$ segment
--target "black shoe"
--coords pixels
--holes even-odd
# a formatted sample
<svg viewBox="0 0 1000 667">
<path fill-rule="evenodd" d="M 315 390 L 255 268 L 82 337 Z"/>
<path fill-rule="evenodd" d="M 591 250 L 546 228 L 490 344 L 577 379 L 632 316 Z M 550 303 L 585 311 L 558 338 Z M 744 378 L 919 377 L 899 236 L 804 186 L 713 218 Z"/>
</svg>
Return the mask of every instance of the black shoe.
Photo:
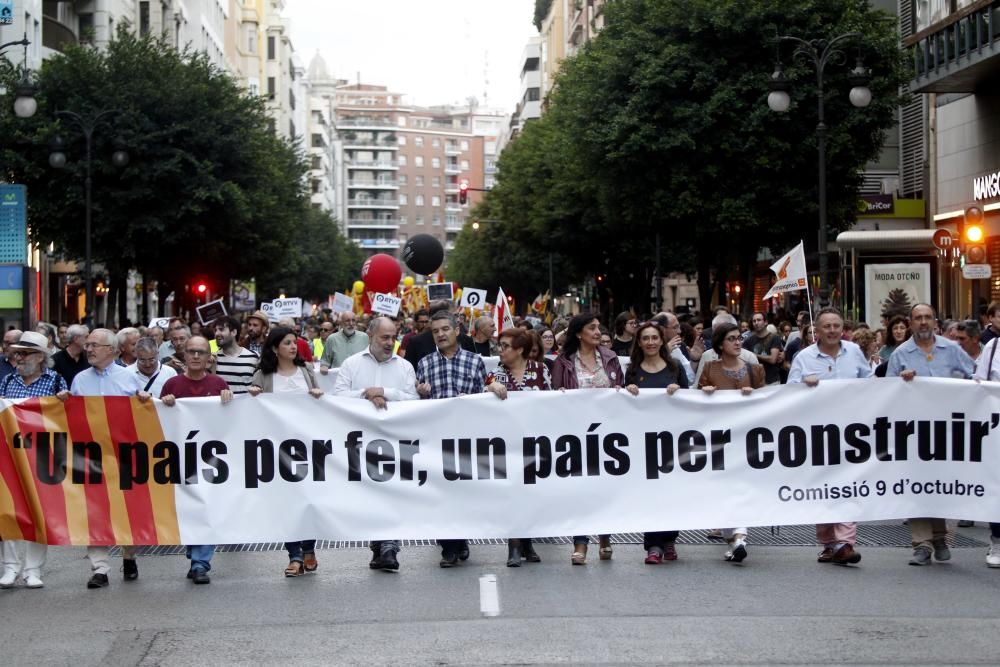
<svg viewBox="0 0 1000 667">
<path fill-rule="evenodd" d="M 468 560 L 470 556 L 469 546 L 467 542 L 463 541 L 463 545 L 458 549 L 457 556 L 459 560 L 464 561 Z"/>
<path fill-rule="evenodd" d="M 440 563 L 440 568 L 450 568 L 457 565 L 459 560 L 459 556 L 453 552 L 447 552 L 442 554 L 442 557 Z"/>
<path fill-rule="evenodd" d="M 384 571 L 394 571 L 399 569 L 399 562 L 394 552 L 388 551 L 381 555 L 378 568 Z"/>
<path fill-rule="evenodd" d="M 380 569 L 380 543 L 373 542 L 368 546 L 372 552 L 371 558 L 369 562 L 369 569 Z"/>
<path fill-rule="evenodd" d="M 535 551 L 530 539 L 522 540 L 521 554 L 527 562 L 534 563 L 539 563 L 541 560 L 539 555 Z"/>
<path fill-rule="evenodd" d="M 208 573 L 202 570 L 193 570 L 194 574 L 191 578 L 195 584 L 210 584 L 210 577 Z"/>
<path fill-rule="evenodd" d="M 519 546 L 508 546 L 508 558 L 506 564 L 507 567 L 521 567 L 521 550 Z"/>
<path fill-rule="evenodd" d="M 136 559 L 123 559 L 123 577 L 125 581 L 133 581 L 137 579 L 139 575 Z"/>
<path fill-rule="evenodd" d="M 192 568 L 188 570 L 187 575 L 186 574 L 187 579 L 194 579 L 195 577 L 195 570 Z"/>
<path fill-rule="evenodd" d="M 95 572 L 87 582 L 87 589 L 95 589 L 107 587 L 110 583 L 106 574 L 96 573 Z"/>
</svg>

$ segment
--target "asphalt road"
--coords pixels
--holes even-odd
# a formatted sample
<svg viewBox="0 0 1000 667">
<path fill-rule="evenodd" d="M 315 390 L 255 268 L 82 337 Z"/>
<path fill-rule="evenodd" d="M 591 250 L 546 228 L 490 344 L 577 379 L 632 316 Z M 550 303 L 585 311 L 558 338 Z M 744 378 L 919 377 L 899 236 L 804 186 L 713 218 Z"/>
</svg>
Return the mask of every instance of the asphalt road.
<svg viewBox="0 0 1000 667">
<path fill-rule="evenodd" d="M 641 545 L 617 545 L 612 562 L 591 561 L 584 567 L 570 566 L 568 545 L 538 545 L 543 562 L 507 569 L 503 546 L 474 546 L 471 560 L 452 570 L 439 569 L 436 548 L 407 548 L 400 554 L 401 570 L 392 574 L 367 569 L 368 549 L 321 549 L 319 572 L 296 579 L 283 578 L 284 552 L 216 554 L 211 585 L 197 587 L 186 579 L 187 561 L 181 556 L 141 556 L 139 581 L 124 583 L 116 570 L 109 589 L 86 590 L 89 566 L 80 548 L 51 548 L 43 590 L 0 590 L 0 665 L 82 665 L 377 664 L 405 665 L 500 664 L 999 664 L 995 633 L 1000 629 L 1000 570 L 986 568 L 982 548 L 953 549 L 953 561 L 922 568 L 908 567 L 909 549 L 865 548 L 861 565 L 850 568 L 815 563 L 816 548 L 751 546 L 749 558 L 740 566 L 722 562 L 722 546 L 681 545 L 679 561 L 658 566 L 644 566 Z M 966 534 L 988 542 L 985 529 L 963 529 Z"/>
</svg>

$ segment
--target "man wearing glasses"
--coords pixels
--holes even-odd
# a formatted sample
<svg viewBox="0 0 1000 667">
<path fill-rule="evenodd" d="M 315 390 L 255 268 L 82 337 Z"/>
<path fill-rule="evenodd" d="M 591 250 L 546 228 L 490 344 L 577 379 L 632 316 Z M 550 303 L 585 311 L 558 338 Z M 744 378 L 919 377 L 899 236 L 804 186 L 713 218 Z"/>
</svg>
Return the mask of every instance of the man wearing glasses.
<svg viewBox="0 0 1000 667">
<path fill-rule="evenodd" d="M 130 371 L 136 374 L 144 390 L 154 396 L 159 396 L 166 381 L 177 375 L 176 371 L 172 368 L 161 364 L 159 360 L 158 345 L 152 337 L 145 337 L 138 340 L 135 345 L 136 362 L 126 367 Z"/>
<path fill-rule="evenodd" d="M 160 395 L 164 405 L 170 407 L 174 407 L 177 398 L 220 396 L 223 404 L 232 400 L 233 394 L 225 380 L 209 371 L 211 352 L 208 340 L 201 336 L 193 336 L 185 342 L 184 355 L 186 362 L 184 373 L 168 380 L 164 385 Z M 196 584 L 210 584 L 211 559 L 214 554 L 214 545 L 188 545 L 186 551 L 191 564 L 186 577 Z"/>
<path fill-rule="evenodd" d="M 2 344 L 2 354 L 0 354 L 0 381 L 2 381 L 6 376 L 15 372 L 15 366 L 9 351 L 10 346 L 18 341 L 22 334 L 22 330 L 12 329 L 4 333 Z"/>
<path fill-rule="evenodd" d="M 51 353 L 48 347 L 48 337 L 35 332 L 25 332 L 15 341 L 8 345 L 5 335 L 4 347 L 9 359 L 13 361 L 16 371 L 0 380 L 0 398 L 17 399 L 33 397 L 53 396 L 67 389 L 65 379 L 47 367 Z M 0 577 L 0 588 L 10 588 L 16 583 L 18 576 L 22 577 L 27 588 L 35 589 L 44 586 L 39 572 L 46 561 L 47 545 L 30 542 L 24 542 L 25 555 L 22 562 L 17 552 L 19 541 L 4 540 L 2 544 L 3 573 Z"/>
<path fill-rule="evenodd" d="M 118 353 L 118 340 L 113 331 L 99 327 L 87 335 L 82 347 L 90 367 L 75 375 L 69 391 L 62 390 L 56 395 L 62 400 L 67 400 L 71 394 L 75 396 L 139 396 L 147 399 L 149 394 L 144 394 L 136 374 L 115 363 Z M 106 546 L 87 546 L 87 556 L 91 563 L 92 574 L 86 585 L 90 589 L 108 587 L 109 559 L 110 548 Z M 138 578 L 138 570 L 135 558 L 136 546 L 122 546 L 124 581 L 132 581 Z"/>
</svg>

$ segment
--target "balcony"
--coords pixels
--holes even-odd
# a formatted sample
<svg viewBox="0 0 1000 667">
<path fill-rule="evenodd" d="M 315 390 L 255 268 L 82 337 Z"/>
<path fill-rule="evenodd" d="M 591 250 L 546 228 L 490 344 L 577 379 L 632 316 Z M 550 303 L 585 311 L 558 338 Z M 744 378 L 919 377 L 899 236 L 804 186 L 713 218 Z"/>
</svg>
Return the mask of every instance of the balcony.
<svg viewBox="0 0 1000 667">
<path fill-rule="evenodd" d="M 445 163 L 444 168 L 444 173 L 449 174 L 456 175 L 461 173 L 461 169 L 457 163 Z"/>
<path fill-rule="evenodd" d="M 364 249 L 398 249 L 400 246 L 400 241 L 397 239 L 361 238 L 352 238 L 351 240 Z"/>
<path fill-rule="evenodd" d="M 460 189 L 458 183 L 450 183 L 446 182 L 444 185 L 444 190 L 446 194 L 459 194 Z"/>
<path fill-rule="evenodd" d="M 398 142 L 394 139 L 390 141 L 381 140 L 343 139 L 344 149 L 349 150 L 356 149 L 360 150 L 371 149 L 398 151 L 399 147 Z"/>
<path fill-rule="evenodd" d="M 371 189 L 398 189 L 398 182 L 394 180 L 390 181 L 378 181 L 356 180 L 352 180 L 347 183 L 348 188 Z"/>
<path fill-rule="evenodd" d="M 955 12 L 948 18 L 904 40 L 904 45 L 912 48 L 914 75 L 909 87 L 911 93 L 952 93 L 973 92 L 990 84 L 1000 63 L 1000 0 L 994 0 L 985 5 L 977 3 Z"/>
<path fill-rule="evenodd" d="M 396 160 L 367 161 L 357 160 L 348 158 L 346 161 L 347 168 L 362 169 L 387 169 L 398 170 L 399 166 Z"/>
<path fill-rule="evenodd" d="M 398 199 L 349 199 L 346 205 L 350 208 L 364 208 L 368 209 L 373 208 L 383 208 L 398 209 L 399 205 Z"/>
<path fill-rule="evenodd" d="M 78 42 L 76 35 L 70 27 L 60 22 L 55 18 L 47 15 L 43 15 L 42 36 L 42 46 L 61 53 L 67 44 L 77 44 Z"/>
<path fill-rule="evenodd" d="M 465 222 L 464 220 L 449 220 L 445 219 L 445 229 L 448 231 L 460 231 L 463 229 Z"/>
<path fill-rule="evenodd" d="M 338 119 L 335 124 L 339 128 L 370 128 L 374 129 L 383 128 L 396 128 L 397 124 L 387 119 L 371 119 L 350 117 Z"/>
<path fill-rule="evenodd" d="M 457 145 L 451 145 L 445 144 L 444 151 L 445 155 L 450 156 L 456 156 L 461 155 L 462 149 Z"/>
<path fill-rule="evenodd" d="M 347 224 L 348 228 L 367 229 L 365 228 L 382 229 L 399 229 L 400 221 L 394 218 L 392 219 L 348 219 Z"/>
<path fill-rule="evenodd" d="M 445 212 L 463 212 L 463 206 L 456 202 L 445 202 Z"/>
</svg>

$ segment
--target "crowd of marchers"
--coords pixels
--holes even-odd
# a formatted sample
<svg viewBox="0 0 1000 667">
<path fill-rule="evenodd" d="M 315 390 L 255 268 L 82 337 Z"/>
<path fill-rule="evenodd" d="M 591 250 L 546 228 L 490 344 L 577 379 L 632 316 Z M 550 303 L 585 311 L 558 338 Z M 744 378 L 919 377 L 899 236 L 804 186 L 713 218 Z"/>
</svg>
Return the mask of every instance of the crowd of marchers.
<svg viewBox="0 0 1000 667">
<path fill-rule="evenodd" d="M 534 318 L 520 319 L 498 334 L 490 316 L 467 319 L 448 301 L 433 303 L 409 317 L 359 316 L 352 312 L 272 322 L 259 310 L 241 320 L 226 315 L 206 325 L 173 317 L 166 327 L 109 328 L 40 323 L 34 331 L 6 330 L 0 360 L 0 398 L 95 396 L 136 396 L 141 400 L 159 399 L 168 409 L 179 399 L 198 397 L 251 400 L 263 393 L 324 396 L 318 375 L 334 374 L 331 395 L 366 399 L 379 410 L 398 400 L 433 400 L 491 391 L 500 401 L 515 391 L 617 389 L 636 396 L 642 389 L 663 391 L 667 401 L 679 390 L 738 391 L 745 395 L 767 385 L 881 377 L 937 377 L 1000 381 L 1000 303 L 989 306 L 984 322 L 939 320 L 932 306 L 920 303 L 874 330 L 865 323 L 847 321 L 835 308 L 799 313 L 796 325 L 773 314 L 757 312 L 746 322 L 720 307 L 709 322 L 687 314 L 662 312 L 644 319 L 622 312 L 607 330 L 597 314 L 582 314 L 545 324 Z M 5 539 L 0 587 L 41 588 L 46 545 Z M 955 521 L 923 517 L 909 519 L 915 567 L 949 559 Z M 854 523 L 817 524 L 818 563 L 856 565 L 861 561 Z M 301 577 L 318 569 L 315 538 L 286 543 L 285 577 Z M 663 530 L 644 533 L 645 564 L 656 565 L 677 559 L 678 530 Z M 747 526 L 715 527 L 712 534 L 724 543 L 725 561 L 741 564 L 749 555 Z M 209 584 L 215 545 L 187 545 L 187 578 L 196 584 Z M 369 568 L 388 571 L 399 569 L 400 540 L 372 541 Z M 88 589 L 109 586 L 110 548 L 87 547 L 90 569 Z M 507 566 L 541 561 L 530 536 L 508 540 Z M 471 556 L 466 540 L 440 540 L 442 568 L 454 567 Z M 570 563 L 587 564 L 590 535 L 574 535 Z M 124 581 L 139 578 L 135 546 L 122 547 Z M 1000 523 L 991 523 L 991 542 L 986 565 L 1000 569 Z M 610 535 L 599 535 L 596 552 L 601 561 L 614 556 Z"/>
</svg>

